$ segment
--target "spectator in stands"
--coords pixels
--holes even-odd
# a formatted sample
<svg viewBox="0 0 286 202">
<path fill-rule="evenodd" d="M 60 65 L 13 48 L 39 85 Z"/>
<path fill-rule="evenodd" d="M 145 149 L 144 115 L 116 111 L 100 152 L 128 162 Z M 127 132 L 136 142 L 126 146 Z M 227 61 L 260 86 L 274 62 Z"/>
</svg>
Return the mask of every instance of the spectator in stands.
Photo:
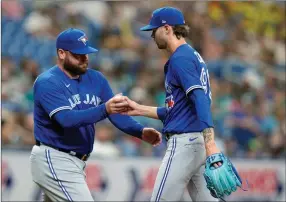
<svg viewBox="0 0 286 202">
<path fill-rule="evenodd" d="M 156 51 L 156 46 L 147 39 L 146 33 L 139 32 L 140 22 L 150 18 L 146 13 L 154 8 L 168 5 L 180 8 L 186 13 L 186 23 L 190 25 L 191 31 L 189 37 L 190 42 L 206 60 L 210 74 L 213 98 L 212 103 L 215 129 L 227 154 L 233 157 L 270 158 L 281 158 L 285 153 L 284 149 L 286 132 L 285 119 L 285 38 L 285 4 L 280 2 L 214 2 L 178 2 L 146 1 L 130 3 L 102 2 L 67 2 L 55 3 L 47 1 L 16 1 L 12 0 L 2 2 L 2 74 L 2 110 L 6 111 L 2 119 L 2 140 L 4 144 L 22 147 L 31 144 L 30 137 L 33 126 L 33 118 L 29 115 L 33 109 L 32 87 L 35 77 L 47 67 L 54 63 L 55 55 L 54 46 L 56 33 L 70 26 L 74 26 L 85 30 L 100 50 L 96 57 L 91 57 L 90 62 L 93 68 L 100 70 L 108 77 L 115 93 L 122 92 L 136 101 L 152 105 L 164 106 L 165 97 L 164 90 L 163 65 L 167 59 L 164 54 Z M 115 133 L 113 129 L 105 125 L 99 128 L 95 149 L 104 146 L 102 156 L 162 156 L 165 149 L 164 143 L 159 147 L 151 148 L 144 145 L 127 136 Z M 163 123 L 140 117 L 135 117 L 145 124 L 160 129 Z M 157 76 L 152 80 L 151 74 Z M 257 15 L 258 11 L 264 15 Z"/>
<path fill-rule="evenodd" d="M 93 154 L 91 155 L 101 158 L 112 158 L 119 157 L 120 155 L 120 151 L 117 146 L 117 145 L 114 144 L 115 134 L 115 132 L 111 125 L 100 125 L 100 126 L 96 128 L 96 134 L 94 143 L 94 147 Z"/>
</svg>

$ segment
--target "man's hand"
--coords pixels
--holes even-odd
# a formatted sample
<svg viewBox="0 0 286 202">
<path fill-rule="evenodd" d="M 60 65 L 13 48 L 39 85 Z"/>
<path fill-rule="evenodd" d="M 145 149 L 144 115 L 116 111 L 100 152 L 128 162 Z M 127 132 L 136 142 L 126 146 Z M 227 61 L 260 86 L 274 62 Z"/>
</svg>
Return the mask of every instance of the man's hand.
<svg viewBox="0 0 286 202">
<path fill-rule="evenodd" d="M 125 99 L 128 104 L 128 106 L 127 111 L 122 112 L 121 114 L 125 115 L 134 116 L 141 116 L 142 114 L 141 110 L 142 111 L 141 107 L 142 109 L 141 105 L 132 100 L 127 97 L 125 97 Z"/>
<path fill-rule="evenodd" d="M 145 128 L 143 129 L 142 140 L 143 140 L 153 145 L 153 146 L 157 146 L 161 144 L 162 140 L 162 136 L 160 132 L 153 128 Z"/>
<path fill-rule="evenodd" d="M 128 106 L 126 111 L 122 111 L 121 114 L 125 115 L 134 116 L 142 116 L 151 118 L 155 119 L 159 119 L 157 112 L 157 107 L 148 106 L 142 105 L 139 104 L 127 97 L 125 97 L 128 104 Z"/>
<path fill-rule="evenodd" d="M 127 97 L 121 95 L 123 94 L 118 94 L 116 95 L 107 101 L 105 105 L 106 105 L 106 110 L 108 114 L 112 114 L 119 113 L 126 111 L 127 111 L 129 105 L 126 99 Z"/>
</svg>

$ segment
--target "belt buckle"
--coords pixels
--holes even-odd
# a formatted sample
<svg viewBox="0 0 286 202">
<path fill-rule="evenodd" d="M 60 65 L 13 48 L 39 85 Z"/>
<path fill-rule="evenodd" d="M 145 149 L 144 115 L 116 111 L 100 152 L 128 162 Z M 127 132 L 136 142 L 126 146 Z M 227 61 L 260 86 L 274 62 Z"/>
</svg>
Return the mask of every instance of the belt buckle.
<svg viewBox="0 0 286 202">
<path fill-rule="evenodd" d="M 166 135 L 166 139 L 167 141 L 175 134 L 171 133 L 166 133 L 165 137 Z"/>
<path fill-rule="evenodd" d="M 165 137 L 166 135 L 166 140 L 168 141 L 170 137 L 170 135 L 171 134 L 167 133 L 166 133 Z"/>
<path fill-rule="evenodd" d="M 90 154 L 84 154 L 81 159 L 81 160 L 86 161 L 88 159 L 89 155 Z"/>
</svg>

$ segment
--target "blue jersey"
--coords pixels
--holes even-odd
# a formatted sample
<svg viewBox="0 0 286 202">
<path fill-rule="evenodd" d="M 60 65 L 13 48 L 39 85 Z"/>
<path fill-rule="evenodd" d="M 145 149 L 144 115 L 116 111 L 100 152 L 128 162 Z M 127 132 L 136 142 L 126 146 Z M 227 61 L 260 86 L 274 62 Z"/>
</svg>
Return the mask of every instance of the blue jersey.
<svg viewBox="0 0 286 202">
<path fill-rule="evenodd" d="M 98 106 L 113 97 L 113 93 L 106 79 L 100 72 L 90 69 L 84 74 L 77 79 L 70 79 L 59 67 L 55 66 L 40 75 L 35 82 L 34 87 L 34 133 L 35 139 L 41 142 L 55 147 L 74 151 L 83 154 L 90 153 L 93 148 L 95 132 L 94 124 L 88 124 L 72 128 L 63 128 L 53 117 L 54 115 L 62 110 L 83 110 Z M 125 132 L 130 132 L 130 128 L 134 130 L 134 134 L 142 132 L 143 127 L 128 116 L 124 116 L 119 114 L 109 115 L 108 117 L 113 124 Z"/>
<path fill-rule="evenodd" d="M 204 128 L 196 113 L 196 109 L 188 98 L 188 94 L 195 89 L 203 89 L 207 98 L 207 103 L 211 106 L 211 91 L 210 87 L 208 71 L 205 63 L 200 54 L 193 49 L 189 44 L 185 44 L 180 46 L 179 46 L 166 63 L 164 68 L 165 72 L 165 82 L 166 98 L 165 102 L 166 106 L 166 114 L 165 119 L 163 122 L 164 126 L 163 129 L 163 133 L 178 133 L 197 132 L 201 132 Z M 212 119 L 211 121 L 210 120 L 212 126 Z"/>
</svg>

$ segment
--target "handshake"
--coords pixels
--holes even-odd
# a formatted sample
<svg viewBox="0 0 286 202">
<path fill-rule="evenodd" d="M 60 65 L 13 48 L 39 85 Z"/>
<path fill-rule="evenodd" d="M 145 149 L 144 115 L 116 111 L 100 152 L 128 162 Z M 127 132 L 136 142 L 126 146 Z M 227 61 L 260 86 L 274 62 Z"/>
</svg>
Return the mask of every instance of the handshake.
<svg viewBox="0 0 286 202">
<path fill-rule="evenodd" d="M 127 97 L 122 95 L 123 94 L 117 94 L 106 102 L 106 110 L 108 114 L 118 114 L 134 116 L 139 116 L 144 115 L 140 113 L 140 105 L 133 101 Z"/>
<path fill-rule="evenodd" d="M 127 97 L 122 95 L 123 94 L 117 94 L 106 102 L 105 104 L 106 106 L 106 110 L 108 114 L 119 114 L 133 116 L 145 116 L 153 118 L 156 118 L 157 114 L 156 109 L 155 107 L 151 107 L 151 108 L 147 106 L 141 105 L 133 101 Z M 144 128 L 142 132 L 142 140 L 154 146 L 158 146 L 162 141 L 162 136 L 160 132 L 153 128 Z M 151 115 L 148 113 L 148 109 L 154 108 L 153 109 Z"/>
</svg>

